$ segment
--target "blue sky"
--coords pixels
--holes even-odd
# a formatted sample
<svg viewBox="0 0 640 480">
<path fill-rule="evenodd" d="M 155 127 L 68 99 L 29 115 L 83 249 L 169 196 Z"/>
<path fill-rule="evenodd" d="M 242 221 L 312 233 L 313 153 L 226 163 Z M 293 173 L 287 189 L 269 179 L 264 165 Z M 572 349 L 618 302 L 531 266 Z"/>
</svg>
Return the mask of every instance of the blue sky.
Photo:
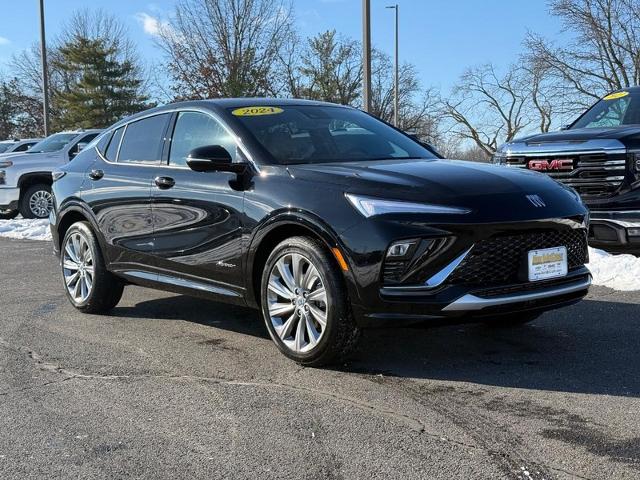
<svg viewBox="0 0 640 480">
<path fill-rule="evenodd" d="M 557 38 L 561 29 L 559 22 L 550 16 L 545 0 L 372 0 L 372 41 L 378 48 L 393 54 L 393 11 L 384 7 L 397 1 L 400 6 L 400 49 L 401 61 L 408 61 L 417 66 L 423 85 L 435 85 L 447 90 L 462 72 L 465 67 L 490 61 L 501 67 L 516 60 L 527 31 L 537 32 L 551 38 Z M 70 11 L 84 7 L 101 8 L 114 14 L 125 23 L 143 58 L 149 60 L 160 59 L 161 54 L 154 45 L 152 32 L 155 20 L 166 19 L 173 11 L 174 0 L 157 0 L 153 2 L 132 0 L 45 0 L 47 38 L 53 38 L 57 35 Z M 294 0 L 297 28 L 302 35 L 310 35 L 329 29 L 335 29 L 347 36 L 361 39 L 361 0 Z M 39 39 L 38 0 L 3 0 L 0 21 L 0 71 L 7 71 L 6 64 L 12 53 L 28 47 Z"/>
</svg>

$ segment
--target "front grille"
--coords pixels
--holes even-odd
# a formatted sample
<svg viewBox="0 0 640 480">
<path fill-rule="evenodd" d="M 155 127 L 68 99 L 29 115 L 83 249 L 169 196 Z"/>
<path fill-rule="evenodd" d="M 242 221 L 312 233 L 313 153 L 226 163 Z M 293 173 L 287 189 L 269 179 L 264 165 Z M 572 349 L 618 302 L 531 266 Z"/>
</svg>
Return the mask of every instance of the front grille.
<svg viewBox="0 0 640 480">
<path fill-rule="evenodd" d="M 581 266 L 588 261 L 588 254 L 587 235 L 585 230 L 547 230 L 525 233 L 499 235 L 477 243 L 465 259 L 451 275 L 447 282 L 451 284 L 488 285 L 501 285 L 526 281 L 527 254 L 531 250 L 565 246 L 567 249 L 569 269 Z"/>
<path fill-rule="evenodd" d="M 523 168 L 530 168 L 531 160 L 542 164 L 542 170 L 538 170 L 565 184 L 575 188 L 582 196 L 611 196 L 620 186 L 625 178 L 627 158 L 625 153 L 602 153 L 596 153 L 565 155 L 561 153 L 542 156 L 517 155 L 508 157 L 505 162 L 509 166 Z M 554 166 L 560 161 L 564 161 L 564 164 L 572 166 L 572 170 L 556 170 Z"/>
</svg>

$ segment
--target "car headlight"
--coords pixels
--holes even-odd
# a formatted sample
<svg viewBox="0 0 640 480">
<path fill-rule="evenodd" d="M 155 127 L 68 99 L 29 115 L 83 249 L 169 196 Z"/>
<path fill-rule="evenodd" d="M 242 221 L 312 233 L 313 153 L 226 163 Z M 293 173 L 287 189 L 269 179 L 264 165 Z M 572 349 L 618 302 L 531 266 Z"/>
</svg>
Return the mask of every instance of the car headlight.
<svg viewBox="0 0 640 480">
<path fill-rule="evenodd" d="M 13 162 L 11 161 L 0 161 L 0 168 L 4 168 L 11 167 L 13 164 Z"/>
<path fill-rule="evenodd" d="M 408 202 L 392 200 L 356 195 L 347 193 L 345 196 L 354 207 L 364 216 L 368 218 L 373 216 L 392 213 L 417 213 L 440 214 L 466 214 L 472 211 L 466 208 L 447 206 L 432 204 Z"/>
</svg>

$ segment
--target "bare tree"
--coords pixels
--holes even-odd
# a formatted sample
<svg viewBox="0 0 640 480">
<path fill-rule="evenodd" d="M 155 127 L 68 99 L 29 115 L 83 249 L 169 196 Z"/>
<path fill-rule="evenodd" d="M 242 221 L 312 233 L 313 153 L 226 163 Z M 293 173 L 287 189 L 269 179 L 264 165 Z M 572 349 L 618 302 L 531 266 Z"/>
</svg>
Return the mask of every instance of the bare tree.
<svg viewBox="0 0 640 480">
<path fill-rule="evenodd" d="M 437 98 L 433 89 L 422 90 L 415 66 L 406 62 L 399 69 L 399 129 L 412 132 L 425 141 L 436 142 L 438 135 L 437 131 L 438 123 L 434 114 Z M 395 84 L 394 86 L 393 64 L 391 58 L 385 53 L 374 49 L 372 57 L 372 113 L 378 117 L 390 123 L 393 121 L 394 95 Z"/>
<path fill-rule="evenodd" d="M 530 59 L 554 78 L 557 86 L 564 86 L 565 108 L 568 112 L 582 111 L 605 93 L 622 88 L 640 84 L 640 3 L 636 0 L 551 0 L 549 4 L 551 12 L 562 20 L 565 33 L 572 35 L 574 39 L 563 46 L 556 46 L 545 38 L 532 33 L 528 35 L 526 42 Z"/>
<path fill-rule="evenodd" d="M 459 138 L 473 142 L 488 155 L 492 155 L 502 141 L 509 141 L 531 124 L 527 109 L 527 103 L 530 98 L 526 79 L 521 68 L 512 65 L 504 75 L 499 76 L 491 63 L 468 69 L 461 77 L 459 82 L 454 86 L 451 98 L 443 99 L 440 104 L 440 110 L 443 117 L 453 121 L 452 133 Z"/>
<path fill-rule="evenodd" d="M 277 93 L 280 87 L 275 79 L 280 78 L 280 67 L 279 54 L 285 42 L 289 41 L 292 28 L 292 8 L 290 0 L 182 0 L 176 5 L 174 17 L 165 25 L 160 28 L 158 43 L 166 55 L 170 75 L 174 83 L 174 90 L 177 98 L 204 98 L 273 95 Z"/>
</svg>

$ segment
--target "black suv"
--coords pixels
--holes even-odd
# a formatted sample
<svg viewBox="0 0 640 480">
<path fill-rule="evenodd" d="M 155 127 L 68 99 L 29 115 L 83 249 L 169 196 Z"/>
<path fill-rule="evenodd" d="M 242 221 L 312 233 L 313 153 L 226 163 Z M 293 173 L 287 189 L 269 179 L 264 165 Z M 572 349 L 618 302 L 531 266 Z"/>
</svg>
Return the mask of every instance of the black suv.
<svg viewBox="0 0 640 480">
<path fill-rule="evenodd" d="M 562 131 L 529 136 L 504 144 L 495 155 L 493 161 L 500 164 L 543 172 L 578 191 L 591 212 L 590 244 L 615 252 L 640 253 L 640 86 L 611 93 L 603 98 Z"/>
<path fill-rule="evenodd" d="M 587 268 L 587 211 L 576 192 L 540 174 L 475 163 L 443 161 L 408 135 L 359 110 L 331 104 L 297 100 L 229 99 L 179 103 L 150 110 L 126 119 L 108 129 L 66 166 L 54 173 L 54 208 L 50 224 L 60 261 L 65 290 L 72 305 L 85 312 L 104 312 L 116 306 L 127 282 L 260 308 L 271 337 L 284 354 L 303 364 L 318 365 L 341 359 L 354 348 L 363 326 L 449 319 L 520 323 L 531 320 L 544 311 L 578 301 L 587 293 L 591 278 Z"/>
</svg>

